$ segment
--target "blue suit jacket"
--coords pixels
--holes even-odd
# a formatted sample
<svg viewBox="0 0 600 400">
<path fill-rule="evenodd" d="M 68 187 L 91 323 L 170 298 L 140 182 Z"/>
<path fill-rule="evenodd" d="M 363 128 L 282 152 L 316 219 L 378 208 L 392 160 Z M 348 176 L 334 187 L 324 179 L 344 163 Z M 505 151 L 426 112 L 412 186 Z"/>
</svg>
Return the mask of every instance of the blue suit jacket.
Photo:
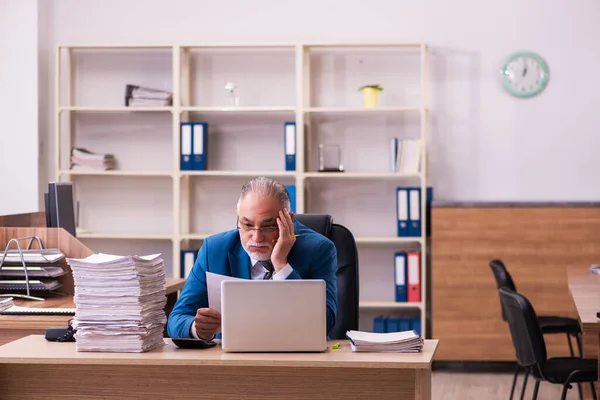
<svg viewBox="0 0 600 400">
<path fill-rule="evenodd" d="M 250 279 L 250 273 L 251 263 L 250 258 L 242 246 L 239 235 L 239 231 L 235 229 L 206 238 L 200 250 L 195 264 L 168 319 L 168 333 L 171 338 L 187 338 L 192 337 L 189 332 L 198 308 L 208 307 L 206 276 L 207 271 L 218 274 L 246 279 Z M 286 279 L 322 279 L 326 281 L 327 331 L 328 335 L 334 325 L 337 307 L 337 283 L 336 279 L 337 261 L 337 254 L 333 242 L 294 219 L 294 231 L 298 236 L 288 256 L 288 262 L 294 271 Z"/>
</svg>

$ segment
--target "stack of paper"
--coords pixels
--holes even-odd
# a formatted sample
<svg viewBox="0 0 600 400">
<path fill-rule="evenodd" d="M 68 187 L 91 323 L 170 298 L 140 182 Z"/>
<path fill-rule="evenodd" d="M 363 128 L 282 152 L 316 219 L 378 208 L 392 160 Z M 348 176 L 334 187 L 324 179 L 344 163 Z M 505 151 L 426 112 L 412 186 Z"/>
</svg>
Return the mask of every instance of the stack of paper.
<svg viewBox="0 0 600 400">
<path fill-rule="evenodd" d="M 0 298 L 0 312 L 4 311 L 14 306 L 13 298 L 11 297 L 7 297 L 9 298 Z"/>
<path fill-rule="evenodd" d="M 74 170 L 82 169 L 103 170 L 111 170 L 115 168 L 115 159 L 113 154 L 94 153 L 84 148 L 73 148 L 71 151 L 71 169 Z"/>
<path fill-rule="evenodd" d="M 353 352 L 389 352 L 408 353 L 421 352 L 424 342 L 421 336 L 411 330 L 409 331 L 386 333 L 377 333 L 357 331 L 348 331 L 346 335 L 350 341 Z"/>
<path fill-rule="evenodd" d="M 171 92 L 141 86 L 137 85 L 127 84 L 125 92 L 125 105 L 129 107 L 152 107 L 171 106 L 173 97 Z"/>
<path fill-rule="evenodd" d="M 164 345 L 163 334 L 165 324 L 167 320 L 164 310 L 166 302 L 164 262 L 159 254 L 140 257 L 136 256 L 118 256 L 99 253 L 83 259 L 66 259 L 72 268 L 75 285 L 74 301 L 76 306 L 73 326 L 77 331 L 75 335 L 77 351 L 144 352 Z"/>
</svg>

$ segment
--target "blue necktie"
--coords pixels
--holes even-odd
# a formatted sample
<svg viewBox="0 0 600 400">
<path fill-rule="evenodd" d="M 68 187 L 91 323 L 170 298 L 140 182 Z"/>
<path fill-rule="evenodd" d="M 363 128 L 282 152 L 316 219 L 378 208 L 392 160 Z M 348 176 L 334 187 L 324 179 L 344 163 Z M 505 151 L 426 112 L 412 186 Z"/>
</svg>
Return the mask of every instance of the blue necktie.
<svg viewBox="0 0 600 400">
<path fill-rule="evenodd" d="M 272 279 L 272 276 L 274 272 L 274 268 L 272 264 L 269 260 L 264 260 L 266 261 L 258 261 L 259 264 L 264 267 L 267 271 L 264 276 L 263 279 L 264 280 L 268 280 Z"/>
</svg>

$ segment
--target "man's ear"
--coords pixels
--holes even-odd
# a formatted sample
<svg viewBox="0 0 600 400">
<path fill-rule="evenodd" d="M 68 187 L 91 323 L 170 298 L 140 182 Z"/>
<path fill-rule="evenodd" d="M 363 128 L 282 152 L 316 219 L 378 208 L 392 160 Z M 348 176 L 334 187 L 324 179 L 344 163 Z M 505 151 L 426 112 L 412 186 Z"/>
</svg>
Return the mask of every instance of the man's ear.
<svg viewBox="0 0 600 400">
<path fill-rule="evenodd" d="M 290 217 L 293 221 L 294 217 L 294 213 L 293 212 L 289 212 Z"/>
</svg>

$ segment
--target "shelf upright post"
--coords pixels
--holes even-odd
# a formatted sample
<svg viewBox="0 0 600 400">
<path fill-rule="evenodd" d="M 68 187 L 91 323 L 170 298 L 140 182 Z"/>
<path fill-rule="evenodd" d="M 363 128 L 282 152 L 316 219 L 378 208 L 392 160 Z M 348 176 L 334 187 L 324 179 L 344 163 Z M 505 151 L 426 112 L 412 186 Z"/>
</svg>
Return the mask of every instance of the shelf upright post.
<svg viewBox="0 0 600 400">
<path fill-rule="evenodd" d="M 172 202 L 173 212 L 172 217 L 173 221 L 172 246 L 172 277 L 180 276 L 181 232 L 181 177 L 179 169 L 180 153 L 180 137 L 179 132 L 181 113 L 181 47 L 176 45 L 172 47 L 173 102 L 172 107 L 172 111 L 173 163 L 172 167 L 173 197 Z M 186 209 L 189 202 L 186 198 Z"/>
</svg>

